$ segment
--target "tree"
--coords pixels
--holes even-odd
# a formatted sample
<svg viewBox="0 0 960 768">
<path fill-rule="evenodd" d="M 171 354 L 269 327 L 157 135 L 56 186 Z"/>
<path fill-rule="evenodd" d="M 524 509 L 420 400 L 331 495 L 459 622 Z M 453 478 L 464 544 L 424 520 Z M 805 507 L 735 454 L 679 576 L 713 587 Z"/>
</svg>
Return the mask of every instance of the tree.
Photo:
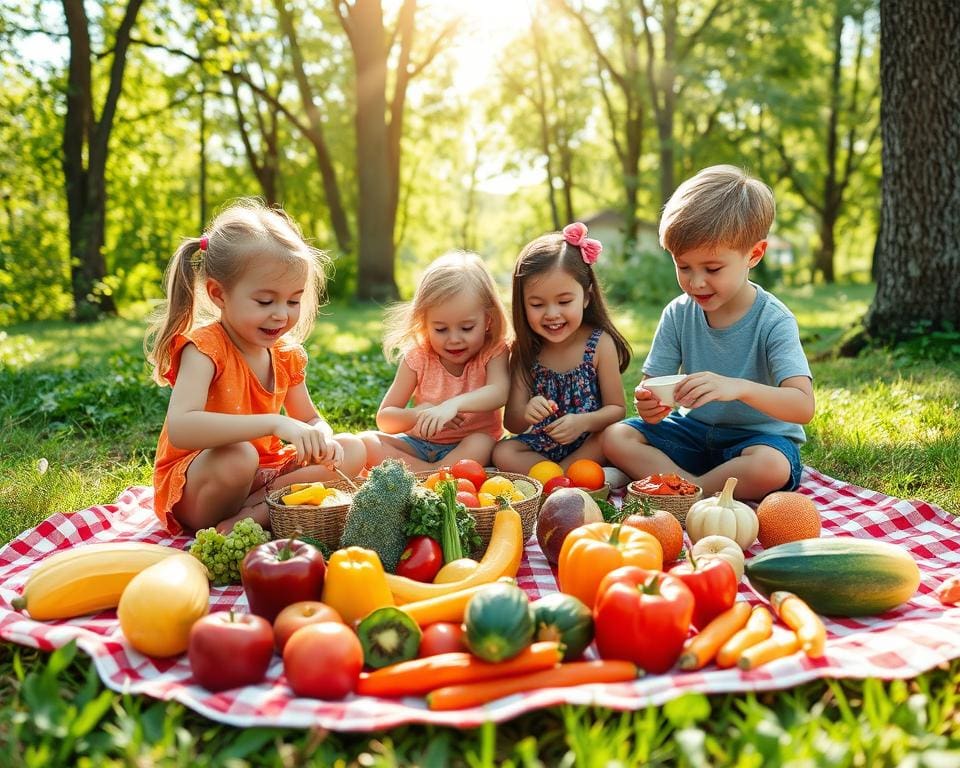
<svg viewBox="0 0 960 768">
<path fill-rule="evenodd" d="M 100 289 L 106 270 L 103 248 L 106 211 L 106 170 L 110 136 L 121 92 L 131 32 L 143 0 L 128 0 L 115 36 L 109 78 L 103 105 L 99 117 L 95 111 L 92 69 L 93 52 L 89 24 L 83 0 L 63 0 L 70 46 L 63 139 L 63 168 L 68 208 L 72 290 L 74 301 L 74 318 L 88 322 L 104 314 L 115 314 L 116 308 L 109 292 Z"/>
<path fill-rule="evenodd" d="M 882 93 L 881 120 L 883 174 L 882 179 L 881 223 L 876 252 L 878 287 L 866 319 L 867 331 L 876 338 L 901 339 L 922 331 L 960 329 L 960 163 L 960 60 L 957 56 L 960 4 L 952 0 L 927 0 L 919 4 L 910 0 L 880 0 L 881 70 Z"/>
</svg>

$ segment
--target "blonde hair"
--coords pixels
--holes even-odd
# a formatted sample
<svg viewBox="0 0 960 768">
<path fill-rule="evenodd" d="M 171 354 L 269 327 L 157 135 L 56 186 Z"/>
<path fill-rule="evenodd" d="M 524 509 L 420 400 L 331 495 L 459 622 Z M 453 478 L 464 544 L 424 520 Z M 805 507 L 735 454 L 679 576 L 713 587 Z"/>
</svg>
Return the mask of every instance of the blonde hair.
<svg viewBox="0 0 960 768">
<path fill-rule="evenodd" d="M 423 274 L 411 301 L 393 305 L 387 309 L 384 321 L 383 351 L 388 361 L 394 362 L 411 349 L 425 345 L 428 339 L 427 316 L 429 310 L 466 292 L 470 292 L 479 298 L 489 323 L 482 352 L 500 342 L 508 342 L 508 325 L 506 312 L 497 291 L 492 276 L 478 254 L 462 251 L 456 251 L 445 254 L 433 261 Z"/>
<path fill-rule="evenodd" d="M 298 225 L 283 210 L 268 208 L 259 199 L 245 198 L 233 203 L 214 218 L 203 236 L 184 239 L 171 258 L 165 275 L 166 299 L 159 307 L 147 333 L 144 344 L 148 360 L 153 366 L 153 379 L 161 384 L 168 384 L 164 376 L 171 364 L 171 348 L 176 335 L 186 333 L 199 326 L 219 319 L 219 311 L 207 295 L 204 285 L 207 278 L 215 280 L 228 289 L 237 283 L 252 259 L 276 258 L 287 268 L 305 270 L 306 284 L 300 302 L 301 309 L 298 323 L 283 337 L 292 341 L 302 342 L 310 332 L 322 302 L 326 283 L 326 269 L 331 262 L 325 254 L 307 244 Z M 206 238 L 205 251 L 199 249 Z"/>
<path fill-rule="evenodd" d="M 724 247 L 743 252 L 767 236 L 775 215 L 775 203 L 772 191 L 767 185 L 739 168 L 729 165 L 717 165 L 703 169 L 678 187 L 664 207 L 659 229 L 660 245 L 675 256 L 702 246 Z"/>
</svg>

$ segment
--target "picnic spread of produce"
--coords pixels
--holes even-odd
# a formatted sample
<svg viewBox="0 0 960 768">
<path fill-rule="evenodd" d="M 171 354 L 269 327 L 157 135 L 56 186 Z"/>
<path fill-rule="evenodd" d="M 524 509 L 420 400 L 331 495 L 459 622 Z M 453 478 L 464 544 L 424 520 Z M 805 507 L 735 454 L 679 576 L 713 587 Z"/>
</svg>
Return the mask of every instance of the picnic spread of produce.
<svg viewBox="0 0 960 768">
<path fill-rule="evenodd" d="M 347 696 L 423 697 L 431 711 L 473 707 L 517 693 L 548 688 L 632 681 L 640 675 L 716 668 L 750 670 L 799 652 L 814 660 L 824 655 L 828 636 L 821 617 L 879 615 L 911 599 L 920 584 L 920 570 L 908 551 L 894 544 L 849 536 L 821 537 L 817 505 L 802 493 L 772 493 L 755 509 L 732 498 L 737 480 L 731 477 L 719 495 L 702 499 L 699 487 L 675 475 L 656 475 L 634 482 L 621 506 L 590 495 L 608 483 L 602 467 L 592 462 L 567 469 L 537 465 L 527 477 L 491 472 L 467 460 L 435 472 L 414 474 L 390 458 L 353 483 L 354 493 L 312 482 L 284 489 L 277 504 L 347 510 L 336 548 L 304 531 L 276 540 L 249 518 L 225 535 L 210 529 L 198 531 L 189 551 L 134 541 L 77 546 L 45 558 L 32 570 L 14 607 L 37 621 L 56 621 L 115 608 L 126 644 L 153 659 L 186 656 L 195 682 L 213 692 L 262 683 L 275 654 L 281 656 L 285 682 L 296 696 L 334 701 Z M 560 590 L 532 601 L 515 582 L 527 538 L 533 534 L 555 573 Z M 210 611 L 211 585 L 241 584 L 250 610 Z M 960 601 L 960 582 L 954 577 L 943 580 L 937 594 L 946 605 Z M 736 597 L 743 578 L 767 603 L 752 606 Z M 650 498 L 684 499 L 684 506 L 662 510 Z M 764 549 L 748 559 L 743 553 L 759 539 Z"/>
</svg>

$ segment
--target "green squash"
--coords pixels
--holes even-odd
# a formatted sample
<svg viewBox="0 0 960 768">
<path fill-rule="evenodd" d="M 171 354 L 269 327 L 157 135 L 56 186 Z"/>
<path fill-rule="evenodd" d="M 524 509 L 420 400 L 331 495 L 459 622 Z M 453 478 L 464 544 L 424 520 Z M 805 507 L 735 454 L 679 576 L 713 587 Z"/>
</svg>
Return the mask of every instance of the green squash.
<svg viewBox="0 0 960 768">
<path fill-rule="evenodd" d="M 468 648 L 477 657 L 490 662 L 497 662 L 512 658 L 529 646 L 534 635 L 534 619 L 529 600 L 523 590 L 511 584 L 494 584 L 474 595 L 467 604 L 464 617 L 465 641 Z"/>
<path fill-rule="evenodd" d="M 534 640 L 539 641 L 556 641 L 561 643 L 563 650 L 563 660 L 568 661 L 580 658 L 594 636 L 594 624 L 592 614 L 582 601 L 571 595 L 558 592 L 549 594 L 537 600 L 532 604 L 535 625 Z"/>
</svg>

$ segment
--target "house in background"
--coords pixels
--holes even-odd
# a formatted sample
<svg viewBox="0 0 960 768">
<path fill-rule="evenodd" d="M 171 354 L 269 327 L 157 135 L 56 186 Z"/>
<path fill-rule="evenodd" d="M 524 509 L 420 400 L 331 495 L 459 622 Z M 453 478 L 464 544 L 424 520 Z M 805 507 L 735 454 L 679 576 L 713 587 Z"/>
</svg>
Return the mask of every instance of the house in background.
<svg viewBox="0 0 960 768">
<path fill-rule="evenodd" d="M 605 249 L 620 255 L 624 253 L 625 238 L 623 217 L 621 213 L 614 209 L 605 209 L 581 220 L 588 228 L 590 237 L 597 239 L 603 244 Z M 659 244 L 658 225 L 654 222 L 641 220 L 637 222 L 636 239 L 639 251 L 644 252 L 657 253 L 663 251 Z"/>
</svg>

